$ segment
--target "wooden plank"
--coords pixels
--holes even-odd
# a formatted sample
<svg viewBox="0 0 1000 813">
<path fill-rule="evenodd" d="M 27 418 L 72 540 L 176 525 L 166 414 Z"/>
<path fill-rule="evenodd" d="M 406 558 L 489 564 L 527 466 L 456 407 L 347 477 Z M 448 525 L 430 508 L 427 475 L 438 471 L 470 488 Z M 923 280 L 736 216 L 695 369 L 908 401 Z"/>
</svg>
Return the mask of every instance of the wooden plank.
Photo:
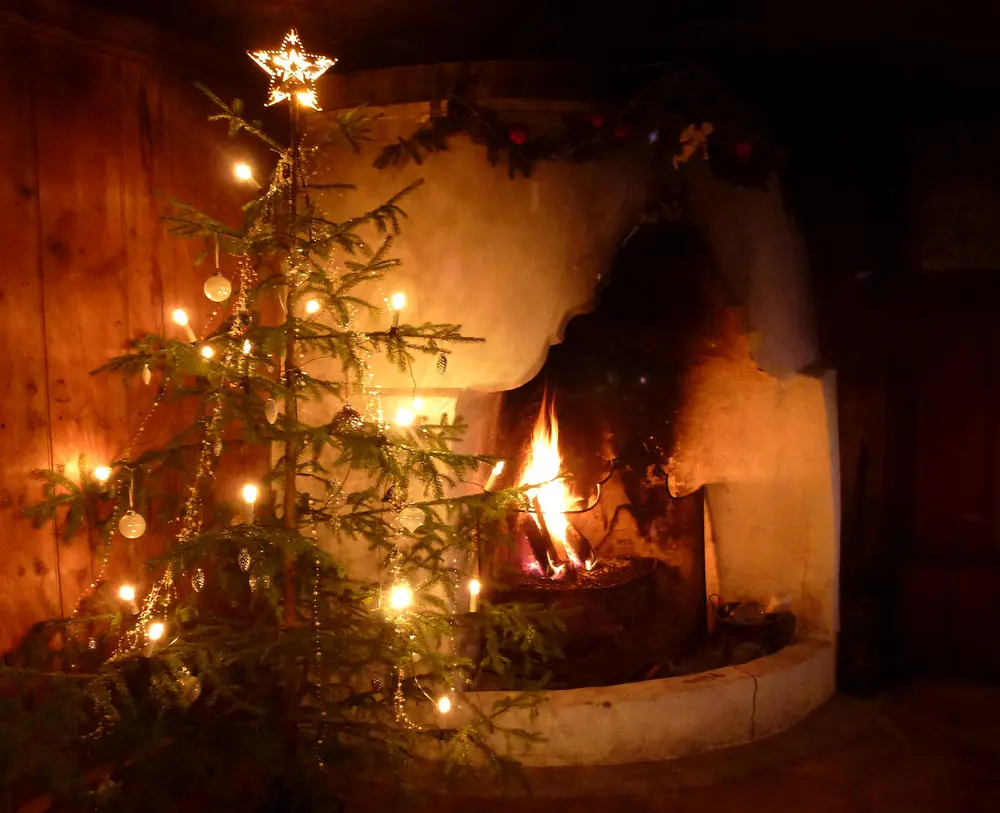
<svg viewBox="0 0 1000 813">
<path fill-rule="evenodd" d="M 57 40 L 39 39 L 35 91 L 39 170 L 41 243 L 53 462 L 74 473 L 81 453 L 91 467 L 109 461 L 124 445 L 127 435 L 127 402 L 119 382 L 106 375 L 92 376 L 90 372 L 124 349 L 126 337 L 125 272 L 121 195 L 122 159 L 121 62 L 101 54 L 87 52 Z M 61 552 L 61 592 L 67 613 L 95 575 L 87 541 L 79 540 Z"/>
<path fill-rule="evenodd" d="M 30 71 L 34 55 L 33 42 L 20 31 L 0 26 L 0 110 L 4 111 L 0 144 L 0 242 L 4 247 L 4 257 L 0 264 L 0 442 L 0 501 L 5 509 L 0 561 L 0 652 L 8 651 L 35 620 L 59 615 L 58 553 L 52 528 L 34 529 L 19 513 L 20 509 L 40 498 L 40 486 L 29 478 L 30 469 L 50 466 L 48 402 L 38 235 L 38 190 Z"/>
<path fill-rule="evenodd" d="M 160 98 L 160 74 L 144 64 L 126 61 L 121 64 L 122 124 L 122 169 L 121 202 L 123 237 L 125 249 L 125 333 L 129 341 L 151 332 L 163 333 L 163 278 L 172 274 L 172 259 L 155 194 L 164 171 L 162 108 Z M 130 459 L 164 441 L 168 435 L 164 428 L 164 411 L 153 409 L 157 388 L 156 381 L 146 386 L 138 377 L 128 381 L 126 395 L 128 440 L 120 455 Z M 164 536 L 149 522 L 147 534 L 137 540 L 127 540 L 115 534 L 106 576 L 110 579 L 141 585 L 145 560 L 162 553 Z M 136 507 L 150 519 L 143 505 Z"/>
</svg>

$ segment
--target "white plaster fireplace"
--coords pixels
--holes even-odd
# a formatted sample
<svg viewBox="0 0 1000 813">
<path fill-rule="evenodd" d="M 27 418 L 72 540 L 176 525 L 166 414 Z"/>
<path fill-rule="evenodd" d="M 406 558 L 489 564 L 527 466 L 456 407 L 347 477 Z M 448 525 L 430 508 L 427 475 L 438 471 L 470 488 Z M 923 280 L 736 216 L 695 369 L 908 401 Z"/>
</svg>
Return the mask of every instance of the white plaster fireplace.
<svg viewBox="0 0 1000 813">
<path fill-rule="evenodd" d="M 783 600 L 798 619 L 794 642 L 773 655 L 697 674 L 550 692 L 535 721 L 522 721 L 546 739 L 518 755 L 528 765 L 607 764 L 670 758 L 757 739 L 791 726 L 827 699 L 834 690 L 839 520 L 834 374 L 802 372 L 818 368 L 804 253 L 775 178 L 762 189 L 739 188 L 716 177 L 700 161 L 682 168 L 688 203 L 684 217 L 702 234 L 735 300 L 725 305 L 723 338 L 685 374 L 685 396 L 669 461 L 669 490 L 676 497 L 705 488 L 705 585 L 727 601 Z M 481 149 L 459 138 L 423 164 L 377 170 L 369 165 L 379 147 L 410 131 L 431 111 L 428 103 L 384 106 L 361 158 L 324 151 L 320 165 L 332 181 L 356 184 L 344 207 L 374 205 L 420 177 L 426 182 L 404 205 L 409 217 L 392 250 L 404 263 L 391 285 L 407 295 L 407 321 L 461 322 L 464 333 L 485 338 L 485 344 L 457 348 L 442 375 L 431 358 L 418 360 L 411 379 L 386 365 L 374 365 L 387 415 L 421 397 L 426 415 L 461 414 L 470 426 L 463 450 L 495 453 L 501 396 L 535 377 L 571 317 L 591 309 L 598 284 L 643 211 L 650 173 L 642 155 L 574 165 L 542 165 L 530 179 L 510 180 L 502 168 L 490 168 Z M 503 103 L 521 117 L 544 118 L 547 103 Z M 337 554 L 356 565 L 364 562 L 364 552 L 338 550 Z M 477 698 L 486 704 L 498 695 L 482 691 Z"/>
</svg>

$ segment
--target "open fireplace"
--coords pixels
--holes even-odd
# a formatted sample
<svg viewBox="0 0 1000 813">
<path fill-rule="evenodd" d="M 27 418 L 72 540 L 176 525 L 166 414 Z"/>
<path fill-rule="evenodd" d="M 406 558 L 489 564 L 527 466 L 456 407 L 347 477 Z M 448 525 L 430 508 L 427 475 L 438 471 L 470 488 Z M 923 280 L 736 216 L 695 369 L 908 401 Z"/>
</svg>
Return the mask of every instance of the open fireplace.
<svg viewBox="0 0 1000 813">
<path fill-rule="evenodd" d="M 486 487 L 538 486 L 527 491 L 530 508 L 512 516 L 484 548 L 480 565 L 489 601 L 541 604 L 563 621 L 565 660 L 552 666 L 554 683 L 561 686 L 604 685 L 690 672 L 705 648 L 708 632 L 703 489 L 675 497 L 669 489 L 669 468 L 689 372 L 719 339 L 723 282 L 713 270 L 707 246 L 691 226 L 668 224 L 638 231 L 622 248 L 594 309 L 569 321 L 563 342 L 551 348 L 540 372 L 528 383 L 504 394 L 500 415 L 499 450 L 512 464 L 496 469 Z"/>
</svg>

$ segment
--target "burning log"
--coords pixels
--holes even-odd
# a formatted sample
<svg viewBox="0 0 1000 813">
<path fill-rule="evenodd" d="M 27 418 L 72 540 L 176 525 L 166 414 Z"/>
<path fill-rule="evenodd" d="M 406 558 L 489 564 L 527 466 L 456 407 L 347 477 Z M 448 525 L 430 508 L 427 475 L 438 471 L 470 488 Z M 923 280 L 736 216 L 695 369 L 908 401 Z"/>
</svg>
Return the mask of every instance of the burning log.
<svg viewBox="0 0 1000 813">
<path fill-rule="evenodd" d="M 525 537 L 531 549 L 532 553 L 541 573 L 545 573 L 549 567 L 548 563 L 555 560 L 556 553 L 554 545 L 548 533 L 535 520 L 531 514 L 525 513 L 515 514 L 515 532 Z"/>
<path fill-rule="evenodd" d="M 578 528 L 571 518 L 568 524 L 571 529 L 578 539 L 578 543 L 574 546 L 578 556 L 584 564 L 586 570 L 591 570 L 596 563 L 598 558 L 596 552 L 590 542 Z M 567 538 L 567 545 L 571 544 Z"/>
</svg>

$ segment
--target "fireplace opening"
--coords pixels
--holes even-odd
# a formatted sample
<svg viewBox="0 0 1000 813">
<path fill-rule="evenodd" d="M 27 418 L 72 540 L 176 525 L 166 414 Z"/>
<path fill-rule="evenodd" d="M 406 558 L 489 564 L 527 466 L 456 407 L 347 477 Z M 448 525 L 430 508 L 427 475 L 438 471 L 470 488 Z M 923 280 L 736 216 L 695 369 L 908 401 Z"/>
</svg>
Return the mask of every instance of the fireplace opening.
<svg viewBox="0 0 1000 813">
<path fill-rule="evenodd" d="M 732 662 L 733 648 L 709 636 L 703 488 L 679 497 L 670 493 L 669 472 L 679 414 L 685 403 L 685 383 L 691 369 L 723 339 L 728 302 L 725 286 L 715 271 L 707 245 L 695 228 L 678 222 L 642 228 L 623 244 L 598 294 L 595 308 L 568 321 L 562 342 L 551 347 L 540 371 L 531 381 L 502 395 L 498 451 L 510 462 L 490 478 L 498 486 L 528 486 L 528 508 L 483 535 L 480 551 L 485 596 L 489 601 L 540 604 L 562 620 L 564 660 L 547 664 L 553 687 L 599 686 L 688 673 Z M 488 675 L 484 688 L 500 688 L 508 678 Z M 719 625 L 724 634 L 734 623 Z"/>
</svg>

